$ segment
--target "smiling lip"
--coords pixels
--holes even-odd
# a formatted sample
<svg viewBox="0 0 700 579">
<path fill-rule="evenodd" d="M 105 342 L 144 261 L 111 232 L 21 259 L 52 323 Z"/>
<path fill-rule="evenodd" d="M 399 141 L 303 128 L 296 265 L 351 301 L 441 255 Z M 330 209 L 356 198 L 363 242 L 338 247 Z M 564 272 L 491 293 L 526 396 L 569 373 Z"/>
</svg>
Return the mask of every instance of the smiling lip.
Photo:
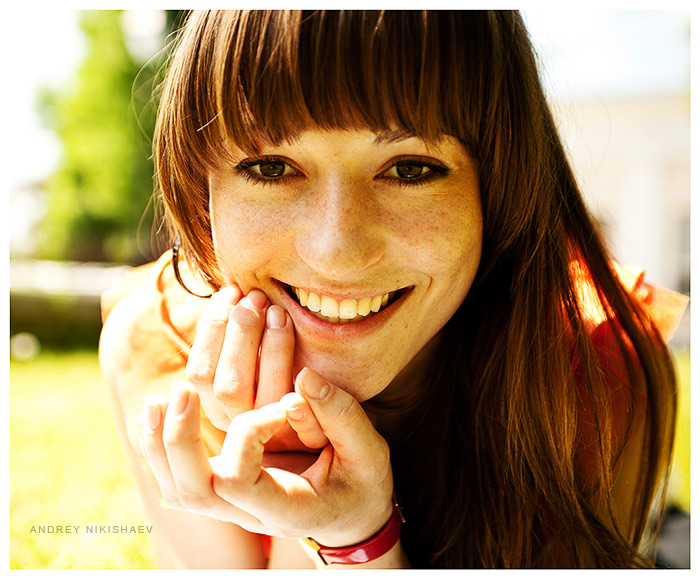
<svg viewBox="0 0 700 579">
<path fill-rule="evenodd" d="M 358 298 L 349 298 L 339 299 L 293 286 L 274 280 L 283 301 L 283 307 L 290 313 L 298 329 L 302 329 L 305 333 L 322 337 L 332 337 L 333 339 L 357 337 L 366 332 L 372 332 L 394 314 L 414 288 L 412 286 L 389 292 Z M 311 299 L 311 307 L 319 311 L 309 310 L 309 299 Z M 369 299 L 369 312 L 366 311 Z"/>
</svg>

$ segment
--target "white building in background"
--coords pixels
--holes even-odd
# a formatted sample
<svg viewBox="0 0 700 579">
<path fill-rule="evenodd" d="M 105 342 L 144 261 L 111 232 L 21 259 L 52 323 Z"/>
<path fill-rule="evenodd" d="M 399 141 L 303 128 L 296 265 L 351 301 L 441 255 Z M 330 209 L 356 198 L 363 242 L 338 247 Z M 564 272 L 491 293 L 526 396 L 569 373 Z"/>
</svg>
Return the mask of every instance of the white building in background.
<svg viewBox="0 0 700 579">
<path fill-rule="evenodd" d="M 688 95 L 615 99 L 610 98 L 562 104 L 555 108 L 562 136 L 569 150 L 571 160 L 592 211 L 602 224 L 616 256 L 621 262 L 646 269 L 648 281 L 687 292 L 689 288 L 690 174 L 690 105 Z"/>
<path fill-rule="evenodd" d="M 594 215 L 602 225 L 614 254 L 621 263 L 646 269 L 646 281 L 688 293 L 690 286 L 690 97 L 686 93 L 664 96 L 610 97 L 557 103 L 554 108 L 560 131 L 581 186 Z M 679 345 L 687 344 L 689 339 L 689 318 L 687 314 L 674 342 Z"/>
<path fill-rule="evenodd" d="M 550 102 L 554 103 L 562 134 L 584 191 L 595 214 L 606 230 L 614 252 L 621 262 L 646 268 L 649 281 L 686 291 L 689 287 L 690 155 L 690 12 L 678 10 L 613 10 L 583 6 L 526 11 L 525 18 L 536 48 L 543 78 Z"/>
</svg>

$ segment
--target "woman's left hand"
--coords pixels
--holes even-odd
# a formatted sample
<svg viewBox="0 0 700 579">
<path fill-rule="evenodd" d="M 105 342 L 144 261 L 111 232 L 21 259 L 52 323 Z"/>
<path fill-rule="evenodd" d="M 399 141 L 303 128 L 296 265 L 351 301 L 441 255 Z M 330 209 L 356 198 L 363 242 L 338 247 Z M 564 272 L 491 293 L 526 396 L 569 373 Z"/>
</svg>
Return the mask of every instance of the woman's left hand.
<svg viewBox="0 0 700 579">
<path fill-rule="evenodd" d="M 184 388 L 174 389 L 164 419 L 154 428 L 142 427 L 142 450 L 157 478 L 168 506 L 235 523 L 249 531 L 283 537 L 312 537 L 321 544 L 331 547 L 351 545 L 364 541 L 381 529 L 391 515 L 393 484 L 388 445 L 374 428 L 358 402 L 349 394 L 329 384 L 313 371 L 304 368 L 295 379 L 295 390 L 280 401 L 239 415 L 231 422 L 220 456 L 209 460 L 200 438 L 199 400 L 196 392 Z M 306 432 L 317 435 L 319 425 L 329 442 L 319 455 L 307 455 L 312 464 L 294 465 L 287 453 L 265 453 L 265 443 L 288 422 L 303 441 Z M 146 413 L 151 426 L 157 423 L 153 415 L 163 409 L 149 408 L 147 403 Z"/>
</svg>

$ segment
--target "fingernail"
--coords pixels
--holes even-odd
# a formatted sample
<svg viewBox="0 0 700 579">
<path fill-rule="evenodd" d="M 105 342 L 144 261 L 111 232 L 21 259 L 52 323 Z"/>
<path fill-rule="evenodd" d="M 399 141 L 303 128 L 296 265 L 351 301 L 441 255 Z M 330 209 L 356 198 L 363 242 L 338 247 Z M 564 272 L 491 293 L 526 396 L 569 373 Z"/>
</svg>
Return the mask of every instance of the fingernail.
<svg viewBox="0 0 700 579">
<path fill-rule="evenodd" d="M 154 431 L 158 429 L 161 423 L 162 415 L 160 407 L 154 405 L 146 404 L 144 413 L 145 417 L 145 423 L 148 429 Z"/>
<path fill-rule="evenodd" d="M 268 309 L 267 314 L 267 326 L 271 329 L 280 329 L 285 327 L 286 323 L 286 314 L 284 310 L 279 306 L 273 305 Z"/>
<path fill-rule="evenodd" d="M 308 397 L 315 399 L 320 400 L 326 397 L 330 391 L 330 387 L 318 374 L 305 368 L 300 373 L 300 382 L 302 390 Z"/>
<path fill-rule="evenodd" d="M 248 294 L 247 298 L 251 305 L 257 309 L 263 309 L 267 304 L 267 296 L 262 291 L 258 289 L 254 289 Z"/>
<path fill-rule="evenodd" d="M 172 411 L 175 415 L 182 414 L 187 407 L 189 399 L 189 390 L 176 385 L 171 391 L 170 404 Z"/>
<path fill-rule="evenodd" d="M 292 407 L 287 410 L 287 417 L 293 420 L 298 421 L 302 420 L 303 416 L 303 412 L 301 408 L 297 407 Z"/>
</svg>

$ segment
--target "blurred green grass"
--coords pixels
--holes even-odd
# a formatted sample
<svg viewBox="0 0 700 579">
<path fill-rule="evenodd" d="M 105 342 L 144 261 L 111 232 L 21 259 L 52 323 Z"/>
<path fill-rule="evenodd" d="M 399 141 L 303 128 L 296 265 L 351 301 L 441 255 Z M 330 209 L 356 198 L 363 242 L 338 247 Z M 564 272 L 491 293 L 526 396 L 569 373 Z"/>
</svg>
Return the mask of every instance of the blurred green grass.
<svg viewBox="0 0 700 579">
<path fill-rule="evenodd" d="M 11 361 L 10 366 L 10 567 L 14 569 L 104 569 L 155 568 L 155 560 L 147 534 L 116 533 L 90 534 L 85 532 L 85 525 L 146 525 L 138 495 L 132 482 L 125 457 L 119 442 L 99 368 L 96 351 L 76 351 L 60 353 L 43 353 L 32 361 Z M 32 527 L 70 525 L 81 526 L 78 534 L 32 533 Z"/>
<path fill-rule="evenodd" d="M 11 361 L 10 434 L 11 453 L 10 458 L 10 567 L 16 569 L 136 569 L 155 568 L 156 562 L 147 534 L 86 534 L 85 525 L 146 525 L 138 495 L 132 482 L 126 461 L 117 437 L 96 355 L 92 350 L 60 353 L 44 353 L 30 362 Z M 674 355 L 679 379 L 680 401 L 675 463 L 668 501 L 690 512 L 690 357 L 686 352 Z M 74 525 L 82 527 L 78 534 L 32 533 L 31 529 L 40 525 Z"/>
<path fill-rule="evenodd" d="M 669 492 L 667 499 L 669 505 L 675 505 L 690 514 L 690 483 L 691 445 L 690 432 L 691 410 L 690 373 L 690 355 L 687 350 L 680 352 L 674 352 L 674 359 L 678 381 L 678 413 L 674 454 L 674 462 Z"/>
</svg>

